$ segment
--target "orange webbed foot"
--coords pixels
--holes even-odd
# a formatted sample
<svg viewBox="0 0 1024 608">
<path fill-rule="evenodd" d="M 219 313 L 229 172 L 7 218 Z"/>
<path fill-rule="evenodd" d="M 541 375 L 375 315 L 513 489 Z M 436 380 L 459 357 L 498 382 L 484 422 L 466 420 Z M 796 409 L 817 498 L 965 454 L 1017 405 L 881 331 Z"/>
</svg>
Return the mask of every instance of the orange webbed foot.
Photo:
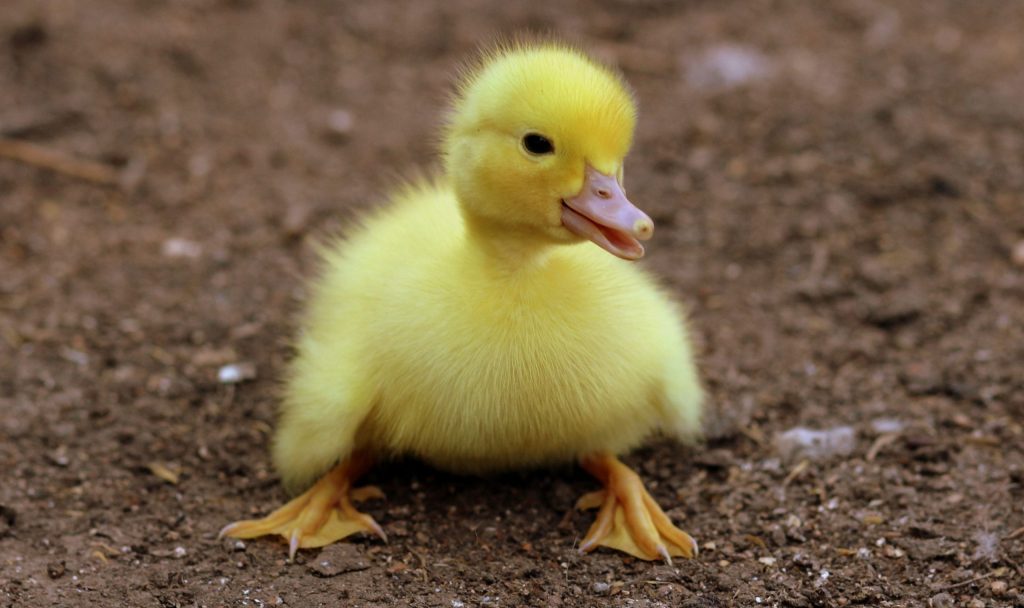
<svg viewBox="0 0 1024 608">
<path fill-rule="evenodd" d="M 698 554 L 698 546 L 690 535 L 675 526 L 646 490 L 639 476 L 612 455 L 598 455 L 581 460 L 583 468 L 602 481 L 605 489 L 583 495 L 576 504 L 577 509 L 599 509 L 596 520 L 581 543 L 579 550 L 586 553 L 600 546 L 613 548 L 645 560 L 655 560 L 662 559 L 670 565 L 672 556 L 690 558 Z"/>
<path fill-rule="evenodd" d="M 366 532 L 374 534 L 386 542 L 387 536 L 383 529 L 372 517 L 357 510 L 352 503 L 375 498 L 384 498 L 383 492 L 375 486 L 351 488 L 352 481 L 370 465 L 368 459 L 354 456 L 339 464 L 307 491 L 265 517 L 261 519 L 238 521 L 224 527 L 217 536 L 246 539 L 275 534 L 282 536 L 289 543 L 289 559 L 293 560 L 298 549 L 320 547 L 337 541 L 358 532 Z"/>
</svg>

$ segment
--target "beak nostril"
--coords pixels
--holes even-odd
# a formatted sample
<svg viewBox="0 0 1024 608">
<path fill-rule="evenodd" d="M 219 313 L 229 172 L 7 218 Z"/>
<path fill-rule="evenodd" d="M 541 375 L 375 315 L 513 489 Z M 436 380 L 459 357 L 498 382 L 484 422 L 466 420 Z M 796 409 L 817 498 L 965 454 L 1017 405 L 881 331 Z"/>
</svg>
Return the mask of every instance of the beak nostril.
<svg viewBox="0 0 1024 608">
<path fill-rule="evenodd" d="M 594 191 L 597 197 L 604 199 L 608 199 L 611 198 L 611 193 L 608 189 L 599 188 Z"/>
</svg>

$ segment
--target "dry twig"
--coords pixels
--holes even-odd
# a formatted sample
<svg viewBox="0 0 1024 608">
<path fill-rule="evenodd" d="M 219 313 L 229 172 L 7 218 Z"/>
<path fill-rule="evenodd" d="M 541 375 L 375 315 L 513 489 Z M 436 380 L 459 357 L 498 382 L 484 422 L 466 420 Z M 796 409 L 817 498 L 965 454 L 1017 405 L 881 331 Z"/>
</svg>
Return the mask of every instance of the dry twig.
<svg viewBox="0 0 1024 608">
<path fill-rule="evenodd" d="M 73 157 L 64 153 L 26 141 L 7 138 L 0 138 L 0 157 L 4 157 L 37 167 L 101 185 L 116 185 L 120 182 L 118 172 L 113 168 L 105 164 Z"/>
<path fill-rule="evenodd" d="M 935 590 L 944 591 L 965 586 L 979 582 L 993 576 L 995 572 L 990 572 L 983 575 L 977 576 L 968 580 L 962 581 L 958 583 L 951 584 L 939 587 Z"/>
</svg>

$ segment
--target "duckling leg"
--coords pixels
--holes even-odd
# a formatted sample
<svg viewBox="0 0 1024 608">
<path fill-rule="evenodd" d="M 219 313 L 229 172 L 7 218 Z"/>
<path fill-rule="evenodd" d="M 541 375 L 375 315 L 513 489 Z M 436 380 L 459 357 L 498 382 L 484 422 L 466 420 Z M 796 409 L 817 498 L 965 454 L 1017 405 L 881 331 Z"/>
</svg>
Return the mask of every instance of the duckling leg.
<svg viewBox="0 0 1024 608">
<path fill-rule="evenodd" d="M 580 552 L 588 552 L 600 545 L 619 550 L 645 560 L 663 559 L 671 565 L 671 556 L 694 557 L 698 551 L 697 544 L 687 533 L 676 527 L 648 493 L 638 475 L 611 454 L 599 454 L 581 459 L 581 466 L 601 481 L 605 489 L 589 493 L 580 498 L 576 505 L 578 509 L 591 509 L 600 507 L 596 520 L 580 545 Z"/>
<path fill-rule="evenodd" d="M 239 521 L 230 524 L 220 531 L 219 536 L 248 539 L 277 533 L 289 542 L 289 559 L 293 559 L 298 549 L 323 546 L 342 539 L 356 532 L 372 532 L 386 542 L 386 534 L 373 518 L 356 510 L 352 503 L 373 498 L 383 498 L 383 494 L 379 488 L 372 486 L 353 489 L 351 483 L 371 466 L 370 458 L 362 454 L 354 454 L 329 472 L 307 491 L 262 519 Z"/>
</svg>

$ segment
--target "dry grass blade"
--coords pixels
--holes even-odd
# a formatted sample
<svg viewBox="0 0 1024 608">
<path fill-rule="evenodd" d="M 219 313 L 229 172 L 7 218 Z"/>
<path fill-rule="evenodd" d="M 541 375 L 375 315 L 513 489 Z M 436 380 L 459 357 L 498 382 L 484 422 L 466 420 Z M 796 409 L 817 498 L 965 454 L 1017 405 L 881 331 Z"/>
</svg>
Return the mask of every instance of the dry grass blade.
<svg viewBox="0 0 1024 608">
<path fill-rule="evenodd" d="M 178 473 L 172 470 L 162 463 L 155 462 L 149 464 L 148 467 L 151 473 L 163 480 L 173 485 L 177 484 L 179 480 L 179 476 Z"/>
<path fill-rule="evenodd" d="M 881 435 L 877 438 L 867 452 L 865 459 L 870 462 L 875 460 L 882 449 L 896 441 L 900 435 L 899 433 L 889 433 Z"/>
<path fill-rule="evenodd" d="M 808 459 L 804 459 L 795 466 L 782 482 L 782 487 L 786 487 L 802 474 L 806 470 L 810 467 L 810 462 Z"/>
</svg>

